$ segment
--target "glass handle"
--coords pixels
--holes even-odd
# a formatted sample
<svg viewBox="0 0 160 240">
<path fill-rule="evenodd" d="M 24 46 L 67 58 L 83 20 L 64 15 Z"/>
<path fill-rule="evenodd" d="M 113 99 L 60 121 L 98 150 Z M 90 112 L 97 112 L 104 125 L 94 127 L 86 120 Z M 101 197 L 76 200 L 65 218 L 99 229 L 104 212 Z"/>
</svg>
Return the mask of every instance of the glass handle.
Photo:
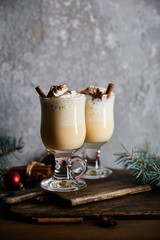
<svg viewBox="0 0 160 240">
<path fill-rule="evenodd" d="M 70 172 L 72 176 L 72 178 L 77 179 L 82 176 L 84 175 L 87 170 L 87 161 L 79 156 L 74 156 L 70 159 L 71 163 L 77 162 L 81 164 L 81 168 L 79 167 L 75 168 L 74 172 L 72 169 L 69 170 L 71 170 Z"/>
</svg>

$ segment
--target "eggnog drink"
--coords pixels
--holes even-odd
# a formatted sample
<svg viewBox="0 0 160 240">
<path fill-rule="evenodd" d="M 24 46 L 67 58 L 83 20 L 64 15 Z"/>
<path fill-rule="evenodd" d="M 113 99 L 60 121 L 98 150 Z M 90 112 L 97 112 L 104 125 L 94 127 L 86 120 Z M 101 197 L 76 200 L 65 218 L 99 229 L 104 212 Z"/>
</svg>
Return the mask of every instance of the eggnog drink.
<svg viewBox="0 0 160 240">
<path fill-rule="evenodd" d="M 107 94 L 105 94 L 105 89 L 103 88 L 97 88 L 93 86 L 92 86 L 80 91 L 86 95 L 85 115 L 86 121 L 86 135 L 85 142 L 94 142 L 92 143 L 101 142 L 107 142 L 111 137 L 113 133 L 114 127 L 114 121 L 113 108 L 115 95 L 112 92 L 109 98 L 107 98 Z"/>
<path fill-rule="evenodd" d="M 91 96 L 87 96 L 85 112 L 86 120 L 86 135 L 85 142 L 107 142 L 111 137 L 113 133 L 114 127 L 113 107 L 114 101 L 114 95 L 112 95 L 108 101 L 105 95 L 100 99 L 92 99 L 92 97 Z"/>
<path fill-rule="evenodd" d="M 41 98 L 41 114 L 42 112 L 41 121 L 41 137 L 44 144 L 46 148 L 51 152 L 54 150 L 67 150 L 76 149 L 82 146 L 84 141 L 86 132 L 85 123 L 84 107 L 85 101 L 85 96 L 74 92 L 69 93 L 71 94 L 65 94 L 59 97 L 53 98 Z"/>
<path fill-rule="evenodd" d="M 85 121 L 85 102 L 86 98 L 85 95 L 78 93 L 75 91 L 71 91 L 64 85 L 55 85 L 50 88 L 47 97 L 42 91 L 39 85 L 36 89 L 40 96 L 41 108 L 41 138 L 44 145 L 48 151 L 54 154 L 55 158 L 55 167 L 54 172 L 52 177 L 48 179 L 44 179 L 41 183 L 41 187 L 49 191 L 64 192 L 76 191 L 85 187 L 86 187 L 86 182 L 82 179 L 78 179 L 85 173 L 87 169 L 87 165 L 85 161 L 81 158 L 77 156 L 73 156 L 73 154 L 76 150 L 82 146 L 84 141 L 86 132 Z M 73 172 L 72 163 L 77 161 L 81 166 L 79 171 L 79 169 Z"/>
<path fill-rule="evenodd" d="M 100 147 L 107 142 L 108 142 L 112 135 L 114 130 L 114 114 L 113 112 L 115 95 L 112 91 L 114 84 L 110 83 L 107 89 L 102 88 L 98 88 L 94 86 L 91 86 L 80 91 L 86 95 L 85 115 L 86 125 L 86 136 L 84 146 L 85 144 L 85 156 L 87 160 L 88 166 L 88 170 L 84 177 L 90 179 L 95 179 L 107 177 L 112 173 L 109 169 L 101 167 L 100 158 Z"/>
</svg>

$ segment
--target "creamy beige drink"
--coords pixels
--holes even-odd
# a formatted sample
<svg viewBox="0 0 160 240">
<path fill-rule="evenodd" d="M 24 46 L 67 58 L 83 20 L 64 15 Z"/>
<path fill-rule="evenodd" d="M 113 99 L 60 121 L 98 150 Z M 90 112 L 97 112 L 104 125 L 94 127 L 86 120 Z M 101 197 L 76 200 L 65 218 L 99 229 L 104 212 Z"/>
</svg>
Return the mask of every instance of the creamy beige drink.
<svg viewBox="0 0 160 240">
<path fill-rule="evenodd" d="M 114 95 L 113 95 L 107 100 L 106 96 L 102 97 L 102 99 L 95 99 L 93 100 L 91 96 L 87 96 L 85 113 L 86 115 L 86 135 L 85 142 L 107 142 L 111 137 L 113 133 L 114 127 L 113 107 L 114 101 Z"/>
<path fill-rule="evenodd" d="M 86 95 L 85 115 L 86 125 L 86 136 L 84 146 L 85 144 L 85 156 L 87 160 L 88 166 L 88 170 L 86 174 L 85 173 L 85 178 L 91 179 L 95 179 L 108 177 L 112 173 L 108 168 L 101 167 L 100 158 L 100 147 L 107 142 L 108 142 L 112 135 L 114 130 L 114 114 L 113 112 L 115 95 L 112 91 L 114 84 L 110 83 L 107 89 L 91 86 L 87 88 L 80 91 Z"/>
<path fill-rule="evenodd" d="M 41 107 L 42 111 L 41 122 L 41 137 L 44 144 L 46 148 L 51 152 L 54 150 L 67 150 L 76 149 L 82 146 L 84 141 L 86 132 L 85 123 L 84 107 L 85 101 L 85 95 L 79 94 L 74 91 L 71 92 L 58 97 L 41 98 Z"/>
<path fill-rule="evenodd" d="M 84 94 L 77 93 L 76 91 L 71 91 L 64 85 L 55 85 L 50 88 L 47 97 L 43 92 L 39 86 L 36 87 L 36 90 L 40 96 L 41 108 L 41 138 L 44 145 L 48 151 L 54 154 L 55 160 L 55 167 L 54 172 L 52 177 L 48 179 L 44 179 L 41 183 L 41 187 L 49 191 L 64 192 L 76 191 L 85 187 L 86 187 L 86 182 L 82 179 L 78 179 L 84 175 L 87 169 L 87 165 L 85 160 L 78 156 L 73 156 L 76 150 L 83 145 L 86 133 L 85 120 L 85 104 L 86 98 Z M 78 162 L 77 168 L 72 168 L 74 162 Z"/>
<path fill-rule="evenodd" d="M 115 95 L 112 93 L 109 99 L 107 99 L 107 95 L 105 94 L 101 96 L 101 98 L 96 97 L 95 99 L 93 95 L 86 94 L 86 104 L 85 108 L 86 128 L 86 135 L 85 142 L 107 142 L 111 137 L 113 133 L 114 127 L 114 121 L 113 108 Z M 105 90 L 104 88 L 100 88 L 100 89 L 103 94 Z"/>
</svg>

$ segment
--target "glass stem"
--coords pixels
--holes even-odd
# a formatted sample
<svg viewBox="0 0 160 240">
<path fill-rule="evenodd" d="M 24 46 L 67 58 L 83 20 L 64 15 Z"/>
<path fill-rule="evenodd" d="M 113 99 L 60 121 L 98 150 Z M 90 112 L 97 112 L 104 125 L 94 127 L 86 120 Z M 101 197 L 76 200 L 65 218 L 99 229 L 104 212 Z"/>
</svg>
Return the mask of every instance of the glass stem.
<svg viewBox="0 0 160 240">
<path fill-rule="evenodd" d="M 55 164 L 54 177 L 55 179 L 64 180 L 70 179 L 70 164 L 67 157 L 66 158 L 62 157 L 57 157 L 59 158 L 55 158 Z"/>
<path fill-rule="evenodd" d="M 85 153 L 85 157 L 87 160 L 88 168 L 95 168 L 97 169 L 101 167 L 100 158 L 100 149 L 99 147 L 97 148 L 92 149 L 94 148 L 88 148 L 87 146 Z"/>
</svg>

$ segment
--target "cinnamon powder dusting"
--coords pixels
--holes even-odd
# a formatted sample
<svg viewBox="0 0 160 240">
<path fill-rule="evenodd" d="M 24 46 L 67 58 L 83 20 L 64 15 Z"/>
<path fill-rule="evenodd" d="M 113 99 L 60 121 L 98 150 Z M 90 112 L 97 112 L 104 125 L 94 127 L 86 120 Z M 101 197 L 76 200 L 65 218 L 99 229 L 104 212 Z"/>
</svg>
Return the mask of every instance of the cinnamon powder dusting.
<svg viewBox="0 0 160 240">
<path fill-rule="evenodd" d="M 102 99 L 103 94 L 104 95 L 107 95 L 107 99 L 109 99 L 111 95 L 112 91 L 114 87 L 114 84 L 113 83 L 109 83 L 109 84 L 106 90 L 93 86 L 90 86 L 80 91 L 80 93 L 87 94 L 88 94 L 94 99 Z"/>
</svg>

